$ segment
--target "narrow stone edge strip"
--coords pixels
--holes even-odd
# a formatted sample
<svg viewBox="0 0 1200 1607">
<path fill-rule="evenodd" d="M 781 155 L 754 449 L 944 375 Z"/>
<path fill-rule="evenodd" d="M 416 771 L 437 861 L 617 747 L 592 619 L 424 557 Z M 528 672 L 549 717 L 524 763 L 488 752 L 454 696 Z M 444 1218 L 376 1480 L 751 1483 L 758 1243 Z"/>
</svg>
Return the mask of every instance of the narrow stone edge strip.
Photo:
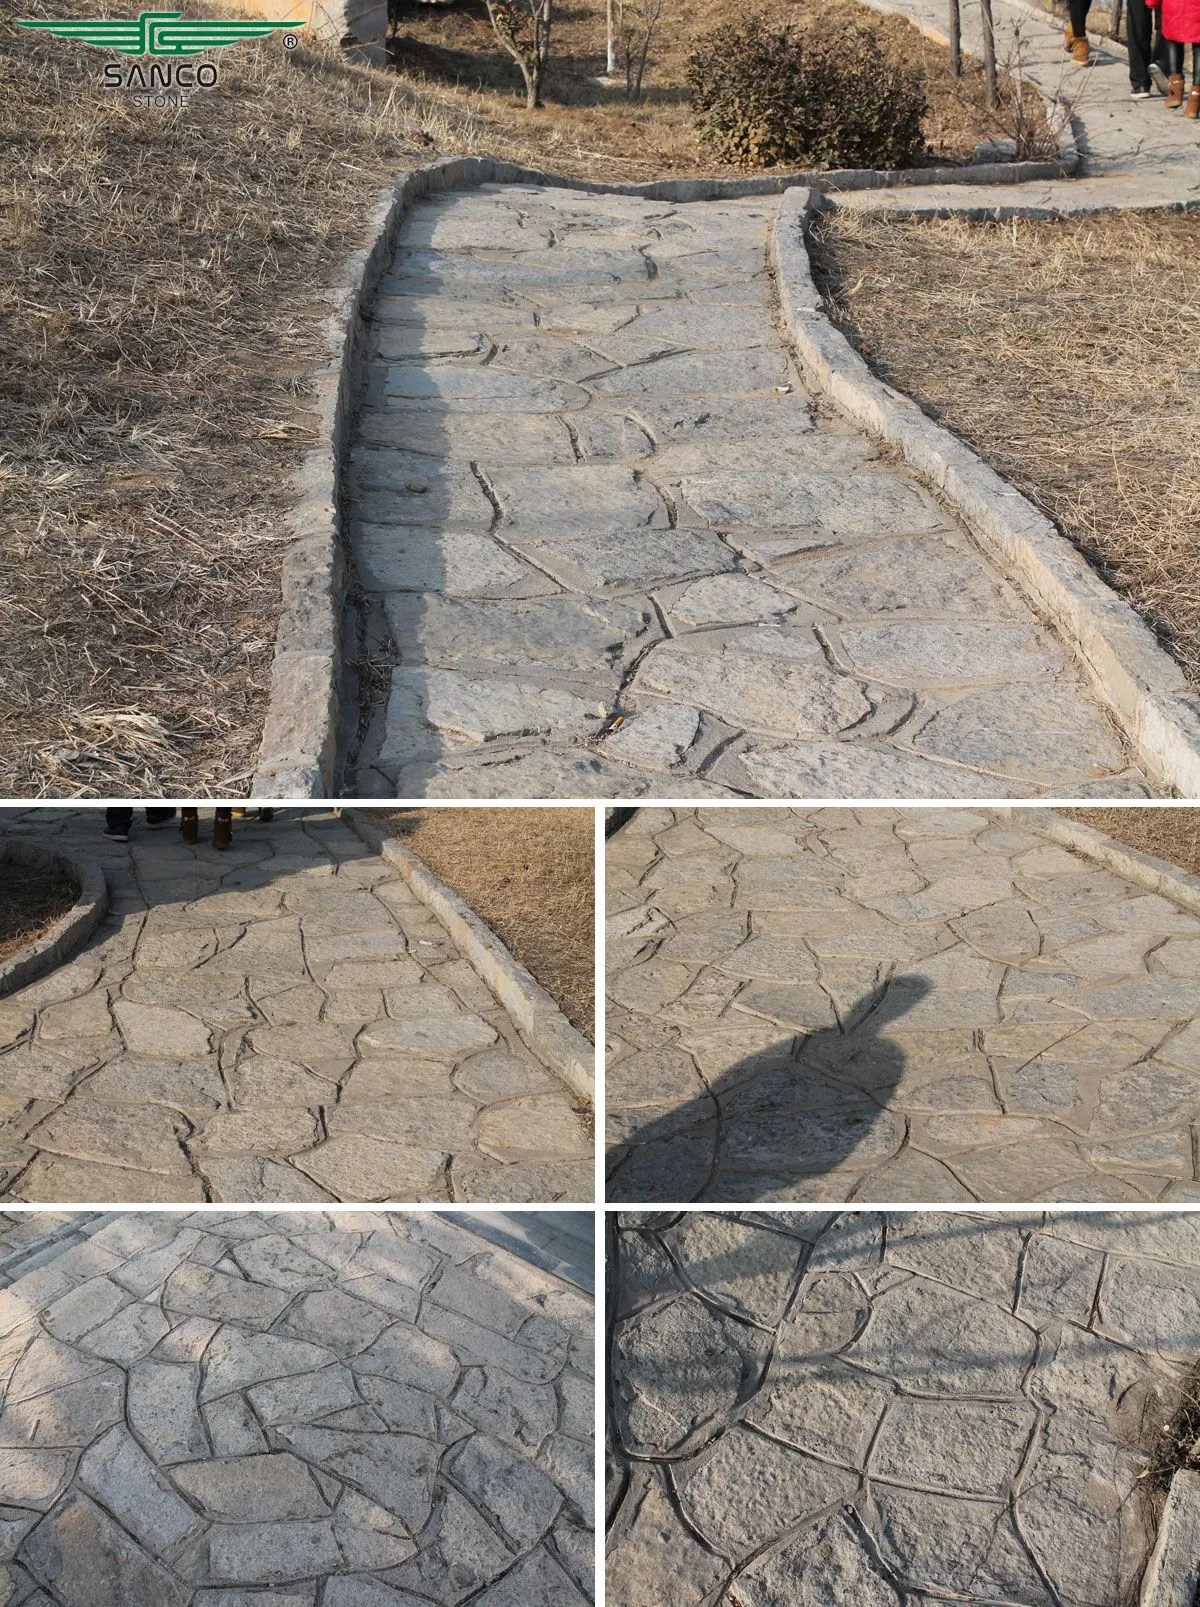
<svg viewBox="0 0 1200 1607">
<path fill-rule="evenodd" d="M 104 872 L 97 861 L 72 859 L 56 849 L 17 839 L 0 840 L 0 861 L 32 867 L 63 867 L 78 880 L 80 891 L 75 903 L 46 933 L 0 965 L 0 998 L 10 994 L 56 969 L 79 950 L 96 929 L 108 908 L 109 892 Z"/>
<path fill-rule="evenodd" d="M 1200 1473 L 1180 1469 L 1173 1476 L 1153 1549 L 1146 1567 L 1139 1598 L 1139 1607 L 1194 1607 L 1200 1585 Z"/>
<path fill-rule="evenodd" d="M 442 1218 L 483 1241 L 490 1251 L 498 1249 L 582 1295 L 594 1303 L 594 1290 L 557 1271 L 560 1262 L 549 1253 L 528 1241 L 519 1240 L 483 1215 L 470 1211 L 438 1212 Z"/>
<path fill-rule="evenodd" d="M 1051 521 L 958 438 L 928 417 L 915 401 L 882 382 L 829 319 L 811 273 L 805 234 L 819 205 L 812 191 L 794 188 L 784 195 L 771 239 L 771 253 L 786 329 L 808 381 L 865 432 L 897 450 L 905 462 L 963 521 L 995 564 L 1015 573 L 1032 604 L 1049 618 L 1086 670 L 1095 693 L 1127 737 L 1150 777 L 1188 797 L 1200 797 L 1200 713 L 1180 667 L 1166 654 L 1135 610 L 1105 584 Z"/>
<path fill-rule="evenodd" d="M 594 1105 L 596 1049 L 586 1036 L 572 1025 L 554 999 L 459 895 L 436 877 L 412 851 L 394 839 L 371 818 L 373 812 L 348 808 L 342 814 L 363 842 L 401 873 L 411 890 L 443 923 L 460 952 L 498 999 L 529 1044 L 574 1095 Z"/>
<path fill-rule="evenodd" d="M 1200 915 L 1200 878 L 1167 861 L 1126 845 L 1094 828 L 1065 818 L 1054 809 L 1001 806 L 994 806 L 988 811 L 1015 826 L 1021 825 L 1111 869 L 1136 885 L 1170 900 L 1189 913 Z"/>
<path fill-rule="evenodd" d="M 350 430 L 365 384 L 365 313 L 389 264 L 400 225 L 415 201 L 435 192 L 492 183 L 535 184 L 597 194 L 616 194 L 678 202 L 785 194 L 797 184 L 842 190 L 894 188 L 906 185 L 1018 183 L 1070 175 L 1076 163 L 979 164 L 973 167 L 769 174 L 737 179 L 680 179 L 637 184 L 605 183 L 574 179 L 484 156 L 450 157 L 408 172 L 367 213 L 370 244 L 344 259 L 332 284 L 320 293 L 331 308 L 322 328 L 327 356 L 312 375 L 319 444 L 307 451 L 293 477 L 296 499 L 288 514 L 292 535 L 281 569 L 281 610 L 276 632 L 268 701 L 250 793 L 252 799 L 320 800 L 334 796 L 345 664 L 342 635 L 348 561 L 342 526 L 342 472 Z"/>
</svg>

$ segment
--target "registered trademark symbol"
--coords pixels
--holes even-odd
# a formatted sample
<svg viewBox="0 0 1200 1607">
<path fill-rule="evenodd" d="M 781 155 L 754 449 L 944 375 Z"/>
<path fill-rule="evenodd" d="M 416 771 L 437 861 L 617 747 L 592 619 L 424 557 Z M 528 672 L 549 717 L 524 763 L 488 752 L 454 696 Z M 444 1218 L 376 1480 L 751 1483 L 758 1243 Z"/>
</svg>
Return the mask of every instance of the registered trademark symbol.
<svg viewBox="0 0 1200 1607">
<path fill-rule="evenodd" d="M 284 35 L 283 40 L 284 48 L 290 51 L 297 48 L 299 44 L 299 38 L 294 34 L 291 33 Z"/>
</svg>

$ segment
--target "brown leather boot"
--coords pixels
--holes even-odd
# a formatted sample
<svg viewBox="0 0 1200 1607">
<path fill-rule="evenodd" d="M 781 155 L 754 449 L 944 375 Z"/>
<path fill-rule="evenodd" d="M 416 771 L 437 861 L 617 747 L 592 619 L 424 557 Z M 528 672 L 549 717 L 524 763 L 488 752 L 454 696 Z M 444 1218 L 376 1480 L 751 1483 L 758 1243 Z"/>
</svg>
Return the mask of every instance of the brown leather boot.
<svg viewBox="0 0 1200 1607">
<path fill-rule="evenodd" d="M 1172 110 L 1177 109 L 1183 104 L 1185 96 L 1185 87 L 1183 73 L 1169 75 L 1168 93 L 1165 102 L 1166 108 Z"/>
<path fill-rule="evenodd" d="M 1090 49 L 1086 36 L 1075 40 L 1071 48 L 1071 54 L 1075 63 L 1082 66 L 1087 66 L 1090 62 Z"/>
<path fill-rule="evenodd" d="M 1184 109 L 1184 116 L 1189 119 L 1200 119 L 1200 83 L 1194 83 Z"/>
<path fill-rule="evenodd" d="M 1064 29 L 1064 50 L 1069 53 L 1073 50 L 1076 40 L 1072 25 L 1069 22 Z"/>
</svg>

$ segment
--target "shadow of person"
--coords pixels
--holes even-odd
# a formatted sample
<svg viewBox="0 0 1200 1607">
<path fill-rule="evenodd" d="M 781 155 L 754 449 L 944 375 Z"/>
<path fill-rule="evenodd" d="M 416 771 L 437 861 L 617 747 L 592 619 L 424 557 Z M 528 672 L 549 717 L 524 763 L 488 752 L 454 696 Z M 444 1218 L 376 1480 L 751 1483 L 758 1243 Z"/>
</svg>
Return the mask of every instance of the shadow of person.
<svg viewBox="0 0 1200 1607">
<path fill-rule="evenodd" d="M 891 978 L 862 997 L 833 1027 L 788 1034 L 784 1023 L 778 1040 L 739 1059 L 706 1085 L 694 1074 L 695 1093 L 668 1108 L 665 1103 L 621 1105 L 620 1089 L 608 1097 L 617 1147 L 612 1150 L 606 1196 L 611 1203 L 648 1203 L 711 1200 L 734 1203 L 767 1200 L 846 1200 L 863 1174 L 885 1165 L 902 1147 L 906 1131 L 904 1119 L 888 1107 L 906 1068 L 903 1046 L 886 1033 L 929 994 L 933 983 L 920 973 Z M 653 1068 L 656 1051 L 646 1051 L 644 1065 Z"/>
</svg>

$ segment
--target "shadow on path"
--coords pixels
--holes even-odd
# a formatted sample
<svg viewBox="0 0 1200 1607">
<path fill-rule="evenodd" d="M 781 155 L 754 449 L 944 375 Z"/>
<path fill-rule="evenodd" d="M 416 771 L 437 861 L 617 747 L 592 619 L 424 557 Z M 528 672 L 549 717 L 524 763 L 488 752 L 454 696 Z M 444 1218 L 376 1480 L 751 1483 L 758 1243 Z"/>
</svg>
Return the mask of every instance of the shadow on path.
<svg viewBox="0 0 1200 1607">
<path fill-rule="evenodd" d="M 788 1036 L 735 1062 L 698 1094 L 670 1109 L 619 1111 L 615 1120 L 626 1122 L 605 1195 L 610 1203 L 675 1202 L 709 1199 L 731 1202 L 807 1197 L 803 1187 L 833 1172 L 880 1167 L 901 1148 L 905 1123 L 888 1109 L 907 1063 L 902 1046 L 880 1035 L 928 995 L 933 983 L 918 973 L 892 979 L 861 997 L 834 1027 Z"/>
</svg>

